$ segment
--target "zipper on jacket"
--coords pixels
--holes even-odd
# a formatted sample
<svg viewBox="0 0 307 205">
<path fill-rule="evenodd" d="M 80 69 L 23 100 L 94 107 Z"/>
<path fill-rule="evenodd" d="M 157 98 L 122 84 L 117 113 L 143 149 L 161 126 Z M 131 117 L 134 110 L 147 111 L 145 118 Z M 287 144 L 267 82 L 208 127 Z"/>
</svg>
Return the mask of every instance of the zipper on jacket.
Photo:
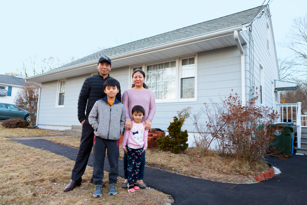
<svg viewBox="0 0 307 205">
<path fill-rule="evenodd" d="M 109 139 L 110 126 L 111 122 L 111 106 L 110 109 L 110 117 L 108 131 L 108 135 L 107 139 Z"/>
</svg>

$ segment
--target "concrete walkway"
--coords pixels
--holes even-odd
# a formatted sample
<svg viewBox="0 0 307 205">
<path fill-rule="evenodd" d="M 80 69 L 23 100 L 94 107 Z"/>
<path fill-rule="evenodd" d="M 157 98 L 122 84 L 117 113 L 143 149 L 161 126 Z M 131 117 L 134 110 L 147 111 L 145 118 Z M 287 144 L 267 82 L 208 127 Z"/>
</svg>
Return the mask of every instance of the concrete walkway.
<svg viewBox="0 0 307 205">
<path fill-rule="evenodd" d="M 195 204 L 260 204 L 307 204 L 307 156 L 294 156 L 288 159 L 269 158 L 268 161 L 273 165 L 279 168 L 283 172 L 269 180 L 255 184 L 238 185 L 232 184 L 227 184 L 188 177 L 172 173 L 165 171 L 147 167 L 145 169 L 145 181 L 149 186 L 161 191 L 172 196 L 175 200 L 174 204 L 186 204 L 190 205 Z M 50 142 L 43 139 L 37 139 L 25 140 L 15 139 L 13 140 L 23 144 L 52 152 L 66 157 L 74 161 L 79 150 L 72 148 Z M 123 177 L 123 169 L 122 162 L 120 159 L 119 166 L 119 172 L 121 177 Z M 91 155 L 88 165 L 93 166 L 93 159 Z M 110 170 L 106 159 L 106 171 Z"/>
</svg>

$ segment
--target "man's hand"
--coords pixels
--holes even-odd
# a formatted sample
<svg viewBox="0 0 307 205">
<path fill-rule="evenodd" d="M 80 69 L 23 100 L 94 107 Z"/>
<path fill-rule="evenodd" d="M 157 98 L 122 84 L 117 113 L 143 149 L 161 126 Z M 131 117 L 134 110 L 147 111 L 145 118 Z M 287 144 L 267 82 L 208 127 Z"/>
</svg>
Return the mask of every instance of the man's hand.
<svg viewBox="0 0 307 205">
<path fill-rule="evenodd" d="M 127 149 L 125 148 L 123 148 L 124 151 L 127 155 Z"/>
<path fill-rule="evenodd" d="M 85 121 L 84 119 L 81 123 L 82 127 Z"/>
<path fill-rule="evenodd" d="M 133 121 L 129 120 L 125 122 L 125 130 L 131 130 L 132 126 L 132 122 Z"/>
<path fill-rule="evenodd" d="M 151 122 L 148 120 L 147 120 L 143 123 L 145 123 L 145 130 L 149 130 L 151 127 Z"/>
</svg>

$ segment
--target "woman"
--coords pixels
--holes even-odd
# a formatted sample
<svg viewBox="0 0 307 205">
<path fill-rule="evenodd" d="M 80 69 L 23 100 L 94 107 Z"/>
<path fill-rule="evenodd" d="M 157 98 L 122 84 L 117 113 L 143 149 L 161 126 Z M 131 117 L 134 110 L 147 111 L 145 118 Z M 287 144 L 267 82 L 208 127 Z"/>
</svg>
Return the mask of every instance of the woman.
<svg viewBox="0 0 307 205">
<path fill-rule="evenodd" d="M 145 129 L 148 130 L 151 128 L 151 122 L 155 114 L 156 109 L 155 104 L 155 98 L 152 92 L 148 90 L 146 84 L 144 83 L 145 79 L 145 74 L 143 70 L 137 69 L 132 73 L 133 83 L 132 88 L 126 90 L 123 94 L 122 102 L 123 102 L 125 109 L 126 117 L 125 130 L 130 130 L 132 126 L 132 119 L 131 113 L 132 109 L 135 105 L 139 105 L 143 107 L 145 111 L 145 115 L 143 119 L 143 123 L 145 124 Z M 145 165 L 145 151 L 142 155 L 142 160 L 140 170 L 140 174 L 139 181 L 137 182 L 140 188 L 146 188 L 146 184 L 143 181 Z M 127 156 L 125 152 L 124 157 L 124 176 L 125 180 L 122 184 L 122 187 L 126 188 L 128 184 L 127 161 Z"/>
</svg>

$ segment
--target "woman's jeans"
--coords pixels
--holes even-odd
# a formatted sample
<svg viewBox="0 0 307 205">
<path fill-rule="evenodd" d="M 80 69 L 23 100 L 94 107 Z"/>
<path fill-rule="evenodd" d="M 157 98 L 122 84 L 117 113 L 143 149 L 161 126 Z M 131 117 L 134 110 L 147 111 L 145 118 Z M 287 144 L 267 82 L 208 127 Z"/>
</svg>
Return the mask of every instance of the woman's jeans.
<svg viewBox="0 0 307 205">
<path fill-rule="evenodd" d="M 141 156 L 142 156 L 142 159 L 140 167 L 140 171 L 139 180 L 143 180 L 145 167 L 145 151 L 144 151 Z M 124 157 L 123 163 L 124 165 L 124 178 L 127 179 L 128 179 L 128 170 L 127 172 L 128 164 L 127 155 L 125 152 Z"/>
</svg>

